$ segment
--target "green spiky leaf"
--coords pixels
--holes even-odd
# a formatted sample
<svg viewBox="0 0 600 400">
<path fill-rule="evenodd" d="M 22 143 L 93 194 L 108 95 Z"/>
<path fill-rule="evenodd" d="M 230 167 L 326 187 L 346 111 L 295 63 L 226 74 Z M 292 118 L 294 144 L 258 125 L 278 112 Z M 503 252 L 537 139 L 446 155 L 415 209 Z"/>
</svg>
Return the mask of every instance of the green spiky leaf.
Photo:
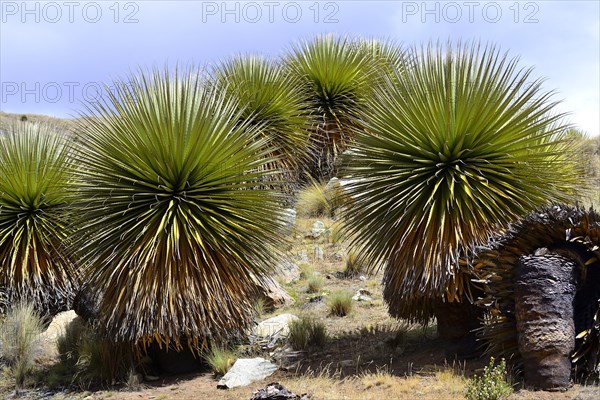
<svg viewBox="0 0 600 400">
<path fill-rule="evenodd" d="M 17 122 L 6 126 L 0 133 L 0 291 L 5 291 L 6 302 L 13 303 L 20 300 L 31 301 L 39 312 L 53 314 L 68 309 L 73 297 L 73 286 L 77 279 L 74 261 L 67 242 L 73 227 L 74 217 L 69 213 L 67 193 L 73 180 L 73 168 L 71 150 L 63 133 L 58 131 L 52 125 Z"/>
<path fill-rule="evenodd" d="M 404 51 L 398 45 L 373 40 L 355 39 L 330 35 L 323 35 L 293 46 L 285 61 L 292 74 L 300 77 L 302 87 L 307 93 L 306 100 L 317 122 L 311 136 L 314 152 L 312 160 L 307 167 L 312 176 L 318 180 L 330 177 L 335 173 L 334 161 L 347 147 L 352 140 L 352 129 L 358 122 L 359 113 L 374 83 L 384 74 L 393 70 L 397 72 L 404 69 Z"/>
<path fill-rule="evenodd" d="M 279 168 L 285 170 L 287 179 L 296 179 L 295 175 L 301 168 L 301 164 L 305 161 L 309 151 L 308 132 L 312 124 L 312 120 L 305 102 L 306 96 L 298 76 L 290 74 L 288 70 L 278 63 L 267 58 L 256 56 L 240 56 L 223 63 L 214 72 L 216 86 L 227 92 L 227 97 L 233 97 L 237 99 L 241 110 L 240 115 L 243 120 L 248 120 L 250 124 L 258 126 L 267 140 L 268 145 L 275 150 L 280 163 Z"/>
<path fill-rule="evenodd" d="M 491 232 L 538 206 L 551 201 L 567 201 L 576 181 L 577 174 L 568 144 L 563 138 L 567 130 L 560 122 L 561 115 L 551 113 L 555 104 L 548 93 L 542 91 L 539 79 L 530 84 L 531 70 L 519 69 L 518 60 L 501 54 L 493 47 L 450 45 L 444 50 L 442 46 L 431 45 L 426 48 L 412 50 L 412 69 L 383 80 L 375 91 L 369 104 L 359 115 L 364 129 L 355 130 L 356 146 L 346 160 L 350 182 L 347 186 L 353 205 L 347 214 L 351 231 L 364 248 L 363 256 L 374 266 L 386 262 L 385 294 L 394 315 L 425 320 L 431 316 L 430 300 L 447 293 L 450 300 L 462 295 L 464 288 L 458 272 L 467 265 L 460 257 L 467 257 L 474 246 L 485 242 Z"/>
<path fill-rule="evenodd" d="M 273 149 L 261 134 L 260 128 L 241 118 L 239 106 L 222 91 L 211 89 L 205 82 L 201 71 L 192 70 L 172 73 L 156 70 L 151 73 L 143 71 L 127 80 L 115 82 L 109 95 L 100 102 L 91 104 L 78 129 L 85 138 L 80 162 L 83 166 L 78 195 L 85 211 L 78 241 L 91 287 L 102 291 L 99 319 L 113 340 L 147 344 L 151 342 L 179 347 L 183 339 L 193 349 L 206 338 L 222 339 L 238 333 L 250 322 L 253 294 L 278 260 L 282 223 L 278 191 L 260 189 L 260 184 L 268 174 L 280 173 L 269 166 L 276 165 Z"/>
</svg>

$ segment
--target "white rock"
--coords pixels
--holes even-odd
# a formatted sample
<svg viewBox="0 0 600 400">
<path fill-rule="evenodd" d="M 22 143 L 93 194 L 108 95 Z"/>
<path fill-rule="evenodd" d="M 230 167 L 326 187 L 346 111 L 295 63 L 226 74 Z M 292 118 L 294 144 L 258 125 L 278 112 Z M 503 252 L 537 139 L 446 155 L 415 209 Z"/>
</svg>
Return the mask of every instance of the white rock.
<svg viewBox="0 0 600 400">
<path fill-rule="evenodd" d="M 74 319 L 78 317 L 74 310 L 69 310 L 71 311 L 62 312 L 58 314 L 54 317 L 46 330 L 43 334 L 45 339 L 50 340 L 55 340 L 65 332 L 66 328 Z"/>
<path fill-rule="evenodd" d="M 357 301 L 372 301 L 372 298 L 368 296 L 359 294 L 357 294 L 352 297 L 352 300 Z"/>
<path fill-rule="evenodd" d="M 360 288 L 357 292 L 352 298 L 355 301 L 372 301 L 372 298 L 370 297 L 371 293 L 370 291 Z"/>
<path fill-rule="evenodd" d="M 281 337 L 289 335 L 289 325 L 293 321 L 300 320 L 296 315 L 285 313 L 276 316 L 265 320 L 259 323 L 254 329 L 254 334 L 258 337 L 271 337 L 275 335 L 281 336 Z"/>
<path fill-rule="evenodd" d="M 315 238 L 320 236 L 326 230 L 325 225 L 322 221 L 315 221 L 312 226 L 311 231 L 312 236 L 315 237 Z"/>
<path fill-rule="evenodd" d="M 58 338 L 62 336 L 66 331 L 67 327 L 71 324 L 82 324 L 83 320 L 72 310 L 69 311 L 61 312 L 54 317 L 46 330 L 41 335 L 41 340 L 44 341 L 44 353 L 52 357 L 57 355 L 57 344 Z"/>
<path fill-rule="evenodd" d="M 232 367 L 223 377 L 218 383 L 217 388 L 230 388 L 246 386 L 256 381 L 262 380 L 271 375 L 279 368 L 276 365 L 260 357 L 250 359 L 238 359 Z"/>
</svg>

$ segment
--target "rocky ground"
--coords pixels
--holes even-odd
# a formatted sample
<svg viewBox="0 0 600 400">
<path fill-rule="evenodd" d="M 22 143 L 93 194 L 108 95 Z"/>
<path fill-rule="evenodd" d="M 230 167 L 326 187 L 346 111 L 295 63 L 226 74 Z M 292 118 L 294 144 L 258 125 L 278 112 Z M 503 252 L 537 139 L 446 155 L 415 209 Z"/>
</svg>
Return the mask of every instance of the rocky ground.
<svg viewBox="0 0 600 400">
<path fill-rule="evenodd" d="M 88 389 L 75 386 L 48 389 L 43 383 L 39 383 L 17 395 L 8 377 L 0 378 L 0 397 L 34 399 L 216 399 L 250 399 L 253 393 L 271 382 L 278 382 L 297 395 L 307 394 L 312 399 L 432 399 L 463 399 L 467 380 L 481 370 L 488 362 L 486 357 L 465 362 L 447 359 L 445 355 L 445 344 L 437 336 L 434 322 L 428 326 L 418 326 L 391 319 L 387 314 L 379 283 L 381 275 L 369 275 L 363 270 L 350 277 L 344 275 L 347 252 L 346 243 L 336 235 L 333 219 L 319 218 L 323 225 L 315 224 L 317 218 L 299 218 L 293 230 L 294 244 L 288 249 L 291 262 L 281 266 L 277 281 L 290 297 L 274 296 L 285 304 L 270 312 L 263 311 L 257 319 L 257 323 L 282 314 L 309 315 L 325 325 L 330 339 L 323 347 L 297 352 L 286 350 L 284 340 L 274 346 L 246 345 L 239 350 L 253 356 L 261 356 L 275 363 L 278 369 L 272 376 L 244 387 L 229 389 L 217 389 L 219 378 L 208 371 L 176 375 L 160 374 L 157 380 L 152 382 L 135 380 L 109 387 Z M 575 385 L 566 392 L 535 392 L 519 389 L 521 384 L 516 381 L 516 392 L 509 398 L 514 400 L 555 399 L 600 399 L 599 387 Z M 53 324 L 47 333 L 46 354 L 39 358 L 37 366 L 41 382 L 46 371 L 56 362 L 55 341 L 61 329 L 74 315 L 70 313 L 61 315 Z M 355 296 L 350 313 L 344 317 L 332 316 L 327 303 L 328 297 L 336 290 L 346 291 Z M 311 277 L 323 285 L 314 293 L 309 293 L 308 286 Z M 313 227 L 324 229 L 317 235 Z"/>
</svg>

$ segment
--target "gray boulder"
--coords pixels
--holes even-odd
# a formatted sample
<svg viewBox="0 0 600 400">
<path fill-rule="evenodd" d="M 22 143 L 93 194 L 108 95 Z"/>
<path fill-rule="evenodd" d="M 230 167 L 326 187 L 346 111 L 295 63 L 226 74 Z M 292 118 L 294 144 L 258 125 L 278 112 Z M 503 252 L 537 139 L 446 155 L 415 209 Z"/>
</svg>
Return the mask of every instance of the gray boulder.
<svg viewBox="0 0 600 400">
<path fill-rule="evenodd" d="M 285 260 L 277 266 L 276 271 L 279 280 L 284 283 L 291 283 L 297 281 L 301 278 L 301 271 L 296 264 L 289 260 Z M 308 263 L 308 257 L 307 260 Z"/>
</svg>

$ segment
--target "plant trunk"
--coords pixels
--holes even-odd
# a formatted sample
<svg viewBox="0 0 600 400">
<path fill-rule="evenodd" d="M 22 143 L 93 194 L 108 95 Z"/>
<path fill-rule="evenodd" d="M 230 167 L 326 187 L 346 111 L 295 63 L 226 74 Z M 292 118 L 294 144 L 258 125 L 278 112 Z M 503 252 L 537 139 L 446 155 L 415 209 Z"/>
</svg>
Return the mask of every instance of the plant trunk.
<svg viewBox="0 0 600 400">
<path fill-rule="evenodd" d="M 570 354 L 574 350 L 575 342 L 574 310 L 573 303 L 577 287 L 577 274 L 576 261 L 545 249 L 539 249 L 535 255 L 521 256 L 515 275 L 515 312 L 519 351 L 522 357 L 526 384 L 534 389 L 557 390 L 568 388 L 570 384 L 571 367 Z"/>
<path fill-rule="evenodd" d="M 331 178 L 336 176 L 339 168 L 339 162 L 338 158 L 345 147 L 345 139 L 342 131 L 337 122 L 332 119 L 325 119 L 316 129 L 315 134 L 311 137 L 312 155 L 307 162 L 307 168 L 310 178 L 319 181 L 327 182 Z"/>
<path fill-rule="evenodd" d="M 437 322 L 437 328 L 440 338 L 447 341 L 446 355 L 453 358 L 468 359 L 476 357 L 480 354 L 480 350 L 476 340 L 476 336 L 474 330 L 481 325 L 482 309 L 470 303 L 465 299 L 461 302 L 438 302 L 435 306 L 434 312 Z"/>
</svg>

